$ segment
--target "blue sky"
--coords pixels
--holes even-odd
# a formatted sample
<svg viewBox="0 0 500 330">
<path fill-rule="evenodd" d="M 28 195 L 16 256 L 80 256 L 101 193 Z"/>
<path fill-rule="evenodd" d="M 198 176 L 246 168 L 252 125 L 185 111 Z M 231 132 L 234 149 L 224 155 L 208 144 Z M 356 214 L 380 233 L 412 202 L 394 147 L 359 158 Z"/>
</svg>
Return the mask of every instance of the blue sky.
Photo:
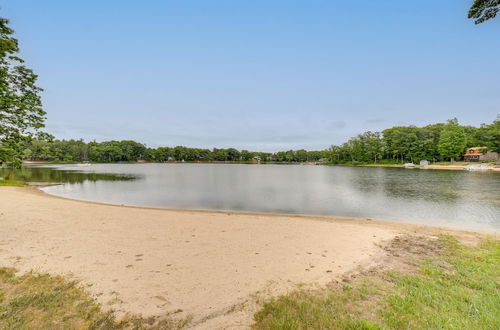
<svg viewBox="0 0 500 330">
<path fill-rule="evenodd" d="M 458 117 L 461 123 L 473 125 L 492 121 L 500 111 L 500 18 L 477 26 L 465 17 L 471 1 L 451 0 L 425 0 L 419 1 L 379 0 L 339 1 L 331 0 L 235 0 L 120 1 L 2 0 L 0 15 L 9 18 L 19 40 L 23 58 L 40 76 L 39 85 L 45 89 L 43 96 L 45 108 L 48 113 L 47 130 L 59 138 L 82 138 L 86 140 L 133 139 L 151 146 L 235 147 L 241 149 L 272 151 L 294 148 L 322 149 L 368 130 L 379 130 L 396 125 L 423 125 Z"/>
</svg>

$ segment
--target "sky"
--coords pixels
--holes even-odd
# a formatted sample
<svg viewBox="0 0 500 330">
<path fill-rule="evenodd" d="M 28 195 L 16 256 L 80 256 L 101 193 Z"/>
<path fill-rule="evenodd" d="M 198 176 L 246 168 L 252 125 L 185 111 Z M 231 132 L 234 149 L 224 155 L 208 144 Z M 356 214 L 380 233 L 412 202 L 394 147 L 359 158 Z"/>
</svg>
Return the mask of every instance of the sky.
<svg viewBox="0 0 500 330">
<path fill-rule="evenodd" d="M 9 19 L 20 43 L 21 55 L 38 75 L 47 116 L 46 130 L 58 138 L 82 138 L 87 141 L 133 139 L 152 147 L 181 145 L 206 148 L 218 147 L 268 151 L 295 149 L 323 149 L 366 131 L 378 131 L 397 125 L 426 125 L 457 117 L 462 124 L 475 125 L 493 121 L 500 112 L 500 18 L 478 25 L 466 18 L 470 0 L 423 0 L 419 1 L 379 0 L 338 1 L 334 0 L 142 0 L 85 0 L 8 0 L 0 2 L 0 15 Z"/>
</svg>

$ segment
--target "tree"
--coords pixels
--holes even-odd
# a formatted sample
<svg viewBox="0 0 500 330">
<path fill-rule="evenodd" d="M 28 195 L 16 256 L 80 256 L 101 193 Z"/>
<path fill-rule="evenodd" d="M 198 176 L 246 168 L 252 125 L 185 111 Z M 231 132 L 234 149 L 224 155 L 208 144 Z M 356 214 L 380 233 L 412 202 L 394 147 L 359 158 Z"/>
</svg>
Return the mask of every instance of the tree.
<svg viewBox="0 0 500 330">
<path fill-rule="evenodd" d="M 484 22 L 495 17 L 500 9 L 500 0 L 475 0 L 471 7 L 468 13 L 468 19 L 475 19 L 475 24 L 479 24 Z"/>
<path fill-rule="evenodd" d="M 146 148 L 144 145 L 134 141 L 128 140 L 123 140 L 118 143 L 120 148 L 122 151 L 123 156 L 121 160 L 126 161 L 135 161 L 144 157 L 146 152 Z"/>
<path fill-rule="evenodd" d="M 422 141 L 422 146 L 425 153 L 422 159 L 426 159 L 431 161 L 435 161 L 441 158 L 439 153 L 438 148 L 441 132 L 445 124 L 441 123 L 436 124 L 428 125 L 422 128 L 420 132 L 420 136 Z"/>
<path fill-rule="evenodd" d="M 37 76 L 33 71 L 22 64 L 24 61 L 17 55 L 19 51 L 18 43 L 17 39 L 12 36 L 14 32 L 8 25 L 9 21 L 4 18 L 0 18 L 0 164 L 4 163 L 18 167 L 20 167 L 24 144 L 35 136 L 43 136 L 39 129 L 44 128 L 45 112 L 42 108 L 42 103 L 39 95 L 42 89 L 36 86 Z"/>
<path fill-rule="evenodd" d="M 241 159 L 244 161 L 250 161 L 252 158 L 252 154 L 247 150 L 242 150 L 241 153 Z"/>
<path fill-rule="evenodd" d="M 303 149 L 301 149 L 296 151 L 295 152 L 295 161 L 300 162 L 306 162 L 308 160 L 307 155 L 307 151 Z"/>
<path fill-rule="evenodd" d="M 402 163 L 406 160 L 414 161 L 423 158 L 425 153 L 424 146 L 421 136 L 421 129 L 414 126 L 397 126 L 382 131 L 384 138 L 383 138 L 387 153 L 394 159 L 400 159 Z"/>
<path fill-rule="evenodd" d="M 232 161 L 236 161 L 240 160 L 240 152 L 234 148 L 230 148 L 226 150 L 227 156 L 227 160 Z"/>
<path fill-rule="evenodd" d="M 378 159 L 382 158 L 383 154 L 383 143 L 380 132 L 371 132 L 369 131 L 359 135 L 359 137 L 363 143 L 365 152 L 369 155 L 371 161 L 373 158 L 373 162 L 376 163 Z"/>
<path fill-rule="evenodd" d="M 463 153 L 466 146 L 466 137 L 464 129 L 458 123 L 457 118 L 449 120 L 446 126 L 442 130 L 438 148 L 439 153 L 445 158 L 449 158 L 453 162 L 455 158 L 459 158 Z"/>
<path fill-rule="evenodd" d="M 500 153 L 500 113 L 491 125 L 482 124 L 478 131 L 479 132 L 478 136 L 480 137 L 481 145 L 486 146 L 490 150 L 495 152 Z M 500 164 L 500 157 L 497 161 L 498 164 Z"/>
</svg>

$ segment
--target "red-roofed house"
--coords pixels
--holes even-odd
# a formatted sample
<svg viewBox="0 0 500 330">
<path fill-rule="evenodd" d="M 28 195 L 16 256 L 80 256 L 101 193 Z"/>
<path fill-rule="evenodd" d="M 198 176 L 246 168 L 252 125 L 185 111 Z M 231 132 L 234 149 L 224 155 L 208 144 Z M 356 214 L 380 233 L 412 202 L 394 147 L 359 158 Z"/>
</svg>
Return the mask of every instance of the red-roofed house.
<svg viewBox="0 0 500 330">
<path fill-rule="evenodd" d="M 491 151 L 487 151 L 487 147 L 471 147 L 473 148 L 468 148 L 464 156 L 464 161 L 469 162 L 475 162 L 484 161 L 497 160 L 499 155 L 495 152 Z"/>
</svg>

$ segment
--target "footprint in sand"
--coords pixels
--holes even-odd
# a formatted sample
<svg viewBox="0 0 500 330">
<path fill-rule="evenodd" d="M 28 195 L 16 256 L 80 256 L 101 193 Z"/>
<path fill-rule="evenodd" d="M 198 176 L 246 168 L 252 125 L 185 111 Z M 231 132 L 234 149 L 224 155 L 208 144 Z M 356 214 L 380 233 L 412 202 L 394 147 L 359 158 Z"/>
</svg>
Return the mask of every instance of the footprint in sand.
<svg viewBox="0 0 500 330">
<path fill-rule="evenodd" d="M 159 295 L 152 297 L 162 301 L 167 302 L 169 301 L 164 297 L 160 295 Z"/>
</svg>

